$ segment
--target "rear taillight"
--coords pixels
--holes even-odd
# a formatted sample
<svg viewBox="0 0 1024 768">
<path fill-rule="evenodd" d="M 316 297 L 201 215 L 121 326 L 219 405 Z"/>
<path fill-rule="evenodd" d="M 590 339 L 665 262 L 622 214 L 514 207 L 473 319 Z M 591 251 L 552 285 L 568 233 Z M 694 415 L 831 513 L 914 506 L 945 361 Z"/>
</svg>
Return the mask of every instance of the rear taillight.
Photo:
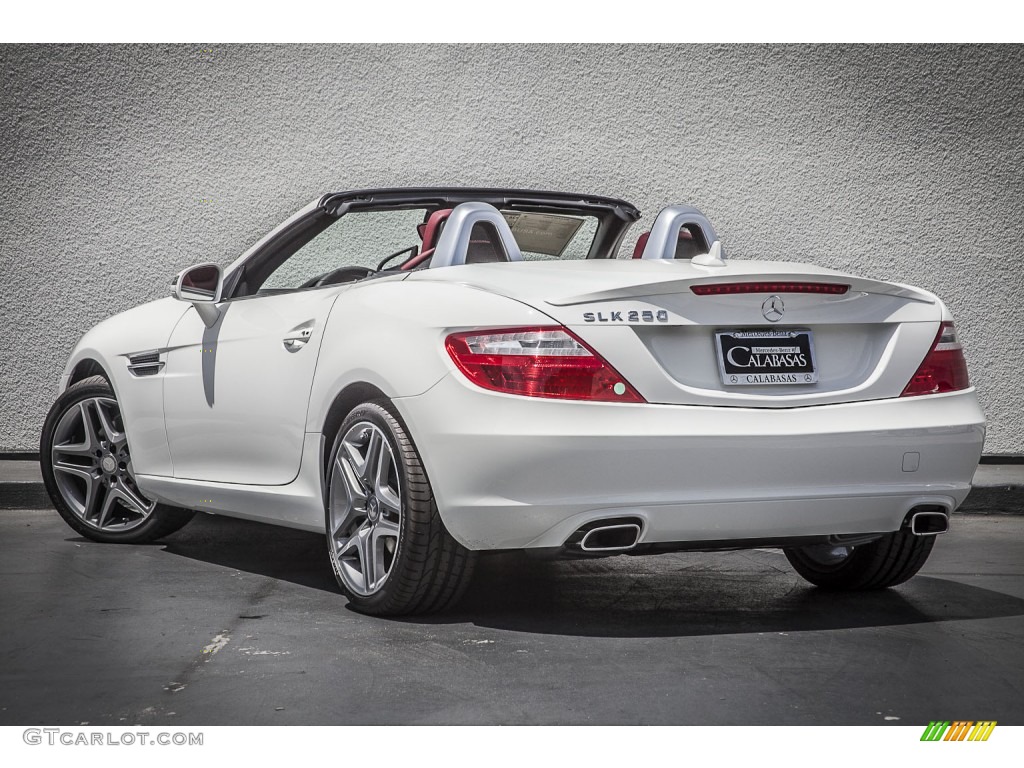
<svg viewBox="0 0 1024 768">
<path fill-rule="evenodd" d="M 449 335 L 446 340 L 446 349 L 459 370 L 472 382 L 485 389 L 512 394 L 537 397 L 610 402 L 643 403 L 643 399 L 624 378 L 591 349 L 565 328 L 555 326 L 462 332 Z"/>
<path fill-rule="evenodd" d="M 943 322 L 931 349 L 904 390 L 901 396 L 927 395 L 966 389 L 970 386 L 965 359 L 952 322 Z"/>
</svg>

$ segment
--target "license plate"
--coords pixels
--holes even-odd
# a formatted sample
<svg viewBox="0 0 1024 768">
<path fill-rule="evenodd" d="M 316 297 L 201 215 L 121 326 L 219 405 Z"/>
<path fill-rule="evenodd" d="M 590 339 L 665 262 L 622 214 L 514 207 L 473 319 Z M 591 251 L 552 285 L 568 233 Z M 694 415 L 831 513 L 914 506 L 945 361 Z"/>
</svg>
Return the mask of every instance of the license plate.
<svg viewBox="0 0 1024 768">
<path fill-rule="evenodd" d="M 760 385 L 788 385 L 811 384 L 818 381 L 811 330 L 787 329 L 756 329 L 752 330 L 728 330 L 715 333 L 719 366 L 722 382 L 729 386 Z"/>
</svg>

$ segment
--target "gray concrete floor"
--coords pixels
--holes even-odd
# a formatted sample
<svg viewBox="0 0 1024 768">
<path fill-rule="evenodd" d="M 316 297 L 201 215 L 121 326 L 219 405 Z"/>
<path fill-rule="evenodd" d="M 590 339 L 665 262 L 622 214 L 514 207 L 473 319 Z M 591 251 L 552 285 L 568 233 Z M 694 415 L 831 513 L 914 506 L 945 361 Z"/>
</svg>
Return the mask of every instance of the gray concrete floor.
<svg viewBox="0 0 1024 768">
<path fill-rule="evenodd" d="M 380 620 L 351 612 L 334 586 L 321 536 L 204 515 L 160 545 L 102 546 L 77 537 L 50 509 L 0 513 L 0 724 L 121 725 L 416 723 L 924 724 L 933 719 L 988 719 L 1024 725 L 1024 516 L 954 516 L 954 532 L 941 538 L 923 573 L 902 587 L 878 593 L 842 595 L 821 593 L 797 579 L 780 553 L 764 551 L 550 562 L 505 555 L 485 560 L 463 604 L 451 615 L 411 620 Z"/>
</svg>

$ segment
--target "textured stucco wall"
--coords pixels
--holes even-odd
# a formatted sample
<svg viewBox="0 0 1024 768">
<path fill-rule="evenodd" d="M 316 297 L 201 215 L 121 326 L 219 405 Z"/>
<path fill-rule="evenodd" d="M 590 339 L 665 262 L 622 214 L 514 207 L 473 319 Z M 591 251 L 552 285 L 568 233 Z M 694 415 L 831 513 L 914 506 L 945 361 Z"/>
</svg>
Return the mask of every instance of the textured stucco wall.
<svg viewBox="0 0 1024 768">
<path fill-rule="evenodd" d="M 99 319 L 165 292 L 171 275 L 190 263 L 210 259 L 226 263 L 266 230 L 322 191 L 367 186 L 462 184 L 555 188 L 622 196 L 643 208 L 647 223 L 664 203 L 690 201 L 713 220 L 732 257 L 795 259 L 921 285 L 942 295 L 955 314 L 990 423 L 987 453 L 1024 453 L 1022 335 L 1024 331 L 1024 49 L 1017 47 L 819 47 L 429 46 L 0 47 L 0 392 L 0 450 L 33 450 L 65 358 L 79 336 Z"/>
</svg>

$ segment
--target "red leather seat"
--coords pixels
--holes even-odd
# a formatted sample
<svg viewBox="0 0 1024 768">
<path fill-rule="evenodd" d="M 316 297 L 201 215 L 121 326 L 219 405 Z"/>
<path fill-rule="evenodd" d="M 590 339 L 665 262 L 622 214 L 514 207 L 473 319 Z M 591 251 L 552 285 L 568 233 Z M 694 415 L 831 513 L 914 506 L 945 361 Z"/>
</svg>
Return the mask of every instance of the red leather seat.
<svg viewBox="0 0 1024 768">
<path fill-rule="evenodd" d="M 428 260 L 432 257 L 445 222 L 446 222 L 453 210 L 452 208 L 435 210 L 424 223 L 416 227 L 422 239 L 421 251 L 401 265 L 400 270 L 411 270 Z"/>
<path fill-rule="evenodd" d="M 690 259 L 697 255 L 707 253 L 708 248 L 702 242 L 703 238 L 697 239 L 691 231 L 684 226 L 679 230 L 679 239 L 674 258 L 681 258 Z M 632 259 L 640 259 L 650 236 L 650 230 L 641 234 L 634 247 Z"/>
<path fill-rule="evenodd" d="M 641 259 L 643 251 L 648 241 L 650 235 L 650 231 L 646 231 L 640 235 L 635 244 L 632 259 Z"/>
</svg>

